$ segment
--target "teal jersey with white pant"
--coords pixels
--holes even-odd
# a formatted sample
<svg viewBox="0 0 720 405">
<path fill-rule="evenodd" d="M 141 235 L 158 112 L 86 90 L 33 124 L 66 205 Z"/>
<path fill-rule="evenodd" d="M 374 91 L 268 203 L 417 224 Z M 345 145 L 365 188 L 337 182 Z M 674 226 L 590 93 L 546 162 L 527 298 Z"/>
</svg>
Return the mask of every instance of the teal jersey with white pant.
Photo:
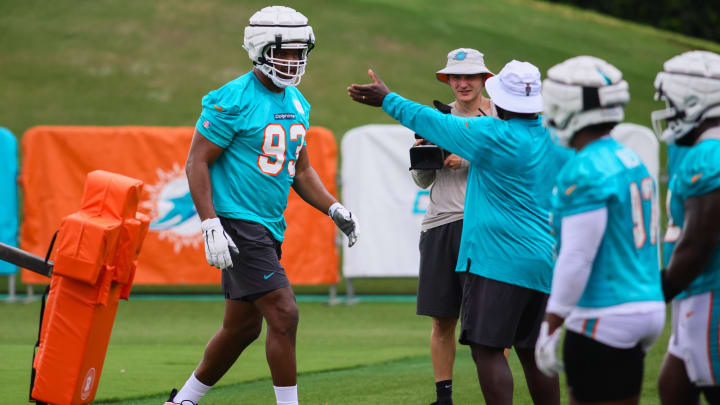
<svg viewBox="0 0 720 405">
<path fill-rule="evenodd" d="M 551 191 L 557 174 L 573 152 L 568 149 L 557 146 L 541 123 L 541 119 L 512 119 L 505 121 L 490 117 L 461 117 L 443 114 L 431 108 L 405 99 L 395 93 L 390 93 L 384 99 L 383 108 L 388 114 L 423 137 L 470 162 L 467 184 L 463 230 L 456 271 L 465 271 L 491 279 L 547 293 L 551 288 L 553 259 L 552 250 L 553 242 L 548 221 Z"/>
<path fill-rule="evenodd" d="M 668 190 L 670 200 L 669 225 L 664 239 L 669 242 L 676 242 L 682 234 L 681 228 L 685 218 L 685 200 L 694 197 L 698 197 L 716 190 L 720 189 L 720 139 L 705 139 L 689 149 L 672 178 Z M 702 269 L 700 275 L 676 298 L 680 299 L 714 290 L 720 290 L 720 239 L 715 245 L 714 251 L 708 264 Z"/>
<path fill-rule="evenodd" d="M 280 93 L 271 92 L 257 78 L 252 71 L 207 94 L 202 100 L 203 109 L 195 128 L 206 138 L 224 150 L 220 156 L 210 167 L 210 175 L 214 208 L 219 216 L 256 222 L 268 228 L 276 240 L 282 241 L 286 225 L 283 215 L 295 172 L 295 163 L 305 140 L 306 131 L 309 126 L 310 105 L 295 87 L 287 87 Z"/>
<path fill-rule="evenodd" d="M 577 307 L 594 308 L 603 308 L 632 302 L 663 301 L 658 260 L 658 213 L 655 208 L 656 184 L 639 157 L 632 151 L 608 136 L 596 140 L 587 145 L 564 167 L 557 180 L 557 186 L 553 191 L 553 223 L 559 241 L 562 218 L 603 208 L 607 209 L 607 225 L 591 269 L 590 275 Z"/>
</svg>

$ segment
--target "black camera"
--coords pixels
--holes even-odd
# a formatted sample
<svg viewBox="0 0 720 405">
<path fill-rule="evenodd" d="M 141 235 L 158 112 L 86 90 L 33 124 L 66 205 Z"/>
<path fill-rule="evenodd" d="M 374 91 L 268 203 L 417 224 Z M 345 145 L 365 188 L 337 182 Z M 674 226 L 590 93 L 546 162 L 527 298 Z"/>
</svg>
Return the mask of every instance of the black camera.
<svg viewBox="0 0 720 405">
<path fill-rule="evenodd" d="M 424 140 L 424 142 L 417 146 L 410 147 L 410 170 L 433 170 L 443 168 L 445 160 L 450 153 L 429 141 Z M 452 108 L 448 105 L 444 104 L 437 100 L 433 100 L 433 105 L 441 112 L 445 114 L 449 114 Z M 415 135 L 415 139 L 424 139 L 422 136 L 416 133 Z"/>
</svg>

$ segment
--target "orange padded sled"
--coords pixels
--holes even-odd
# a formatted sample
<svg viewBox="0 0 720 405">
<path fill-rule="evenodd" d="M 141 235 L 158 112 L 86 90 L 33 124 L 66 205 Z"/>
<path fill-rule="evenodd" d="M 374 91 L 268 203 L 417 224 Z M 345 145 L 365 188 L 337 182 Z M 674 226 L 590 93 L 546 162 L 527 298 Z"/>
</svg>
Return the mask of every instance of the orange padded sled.
<svg viewBox="0 0 720 405">
<path fill-rule="evenodd" d="M 143 185 L 139 180 L 97 169 L 87 175 L 80 211 L 67 216 L 62 220 L 58 234 L 53 273 L 42 320 L 38 351 L 33 362 L 34 376 L 31 396 L 35 401 L 58 405 L 88 404 L 94 399 L 101 373 L 119 299 L 128 299 L 137 263 L 136 259 L 150 223 L 145 215 L 136 213 Z"/>
</svg>

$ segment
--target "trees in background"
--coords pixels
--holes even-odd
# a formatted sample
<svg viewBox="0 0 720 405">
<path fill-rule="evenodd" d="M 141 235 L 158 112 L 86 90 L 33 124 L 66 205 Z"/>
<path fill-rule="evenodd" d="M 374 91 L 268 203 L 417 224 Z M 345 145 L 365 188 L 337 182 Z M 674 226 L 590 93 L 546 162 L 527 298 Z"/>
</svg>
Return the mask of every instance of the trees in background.
<svg viewBox="0 0 720 405">
<path fill-rule="evenodd" d="M 716 0 L 606 0 L 602 1 L 592 0 L 546 0 L 546 1 L 570 4 L 582 8 L 590 9 L 624 19 L 651 25 L 657 28 L 668 30 L 692 36 L 720 42 L 720 2 Z"/>
</svg>

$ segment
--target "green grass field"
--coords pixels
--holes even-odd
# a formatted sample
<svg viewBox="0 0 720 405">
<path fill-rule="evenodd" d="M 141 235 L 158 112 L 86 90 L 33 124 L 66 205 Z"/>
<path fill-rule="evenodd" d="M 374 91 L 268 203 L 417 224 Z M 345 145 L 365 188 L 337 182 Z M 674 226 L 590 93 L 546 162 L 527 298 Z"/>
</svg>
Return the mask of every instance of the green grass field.
<svg viewBox="0 0 720 405">
<path fill-rule="evenodd" d="M 322 303 L 301 300 L 298 345 L 299 390 L 301 403 L 309 405 L 390 404 L 428 404 L 434 400 L 434 387 L 429 350 L 429 318 L 415 316 L 415 302 L 363 302 L 357 305 L 329 307 Z M 222 300 L 209 301 L 132 299 L 120 305 L 100 383 L 96 403 L 124 405 L 147 405 L 163 403 L 171 387 L 182 385 L 199 361 L 206 343 L 219 326 L 223 309 Z M 0 391 L 6 404 L 21 404 L 26 400 L 33 344 L 36 338 L 39 307 L 38 302 L 30 304 L 19 303 L 0 305 L 0 359 L 0 375 L 4 376 Z M 262 339 L 250 346 L 231 370 L 206 397 L 204 404 L 275 404 Z M 454 394 L 457 404 L 482 404 L 480 389 L 468 348 L 459 347 L 455 369 Z M 667 330 L 648 354 L 642 404 L 658 404 L 656 387 L 657 375 L 668 337 Z M 515 379 L 515 404 L 531 404 L 518 359 L 512 354 L 510 359 Z"/>
<path fill-rule="evenodd" d="M 201 96 L 251 68 L 246 52 L 241 49 L 243 29 L 251 13 L 270 3 L 258 0 L 230 1 L 112 0 L 2 0 L 0 4 L 0 123 L 19 136 L 34 125 L 138 125 L 191 126 L 199 116 Z M 331 128 L 339 141 L 347 130 L 363 124 L 392 122 L 381 111 L 350 102 L 344 89 L 350 84 L 368 81 L 366 69 L 372 67 L 395 92 L 428 104 L 432 99 L 451 100 L 448 87 L 434 79 L 434 72 L 444 66 L 447 52 L 458 47 L 474 47 L 485 53 L 488 66 L 496 73 L 509 59 L 529 60 L 543 71 L 569 57 L 585 53 L 604 58 L 622 70 L 631 87 L 632 100 L 627 110 L 627 120 L 649 126 L 649 112 L 660 105 L 652 101 L 654 76 L 667 58 L 692 48 L 720 52 L 719 45 L 563 6 L 528 0 L 489 1 L 375 0 L 290 0 L 284 3 L 308 15 L 318 41 L 300 88 L 312 104 L 311 124 Z M 414 315 L 414 303 L 364 303 L 351 307 L 328 307 L 318 303 L 300 302 L 301 318 L 298 346 L 300 397 L 304 404 L 428 404 L 434 396 L 429 348 L 429 320 Z M 220 301 L 133 300 L 121 303 L 98 394 L 98 403 L 129 404 L 161 404 L 171 387 L 181 385 L 199 360 L 207 340 L 219 325 L 223 306 Z M 0 393 L 5 404 L 25 403 L 33 344 L 36 338 L 39 303 L 0 304 Z M 203 404 L 273 404 L 274 398 L 261 344 L 255 343 Z M 455 396 L 457 404 L 483 403 L 467 348 L 460 348 L 456 365 Z M 667 330 L 647 357 L 643 404 L 657 404 L 656 379 L 667 340 Z M 414 293 L 414 279 L 382 281 L 356 281 L 359 293 Z M 510 357 L 516 378 L 515 403 L 530 404 L 516 357 Z M 138 286 L 136 292 L 216 292 L 217 288 L 174 287 L 154 288 Z M 305 293 L 327 292 L 327 286 L 299 287 Z M 0 291 L 5 291 L 7 281 L 2 277 Z"/>
</svg>

